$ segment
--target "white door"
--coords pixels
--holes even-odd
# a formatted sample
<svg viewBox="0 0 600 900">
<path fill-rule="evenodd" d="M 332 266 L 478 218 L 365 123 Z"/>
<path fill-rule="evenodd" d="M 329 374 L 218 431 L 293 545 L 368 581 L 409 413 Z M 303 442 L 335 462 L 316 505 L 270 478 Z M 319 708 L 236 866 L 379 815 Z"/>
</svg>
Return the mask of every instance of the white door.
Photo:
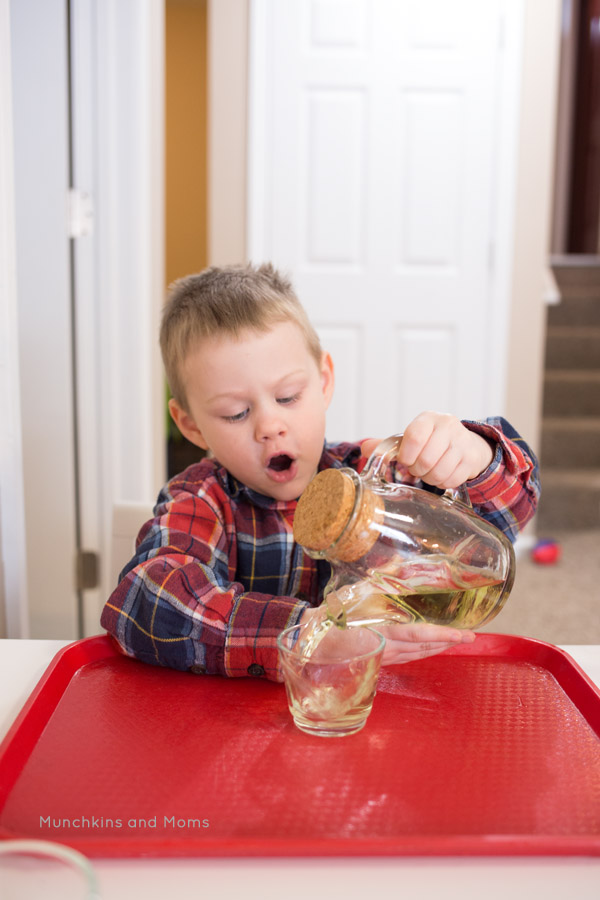
<svg viewBox="0 0 600 900">
<path fill-rule="evenodd" d="M 77 538 L 76 485 L 74 456 L 73 365 L 71 318 L 71 260 L 66 215 L 69 180 L 69 135 L 67 25 L 66 0 L 49 0 L 41 5 L 28 0 L 14 0 L 10 3 L 12 66 L 17 282 L 24 493 L 29 626 L 30 638 L 76 638 L 78 634 L 78 595 L 75 580 Z"/>
<path fill-rule="evenodd" d="M 249 250 L 252 260 L 271 259 L 290 273 L 300 297 L 336 363 L 338 381 L 328 427 L 328 439 L 382 436 L 402 429 L 418 411 L 431 408 L 473 418 L 502 412 L 488 407 L 493 394 L 490 347 L 494 235 L 498 164 L 498 95 L 502 75 L 503 17 L 501 0 L 432 0 L 426 3 L 401 0 L 256 0 L 252 3 L 249 198 Z"/>
<path fill-rule="evenodd" d="M 12 137 L 14 141 L 16 272 L 24 490 L 24 544 L 27 574 L 27 611 L 11 609 L 9 637 L 67 638 L 99 632 L 100 611 L 112 587 L 109 553 L 113 509 L 126 502 L 152 504 L 165 479 L 164 386 L 157 339 L 164 286 L 163 247 L 163 114 L 162 110 L 164 6 L 163 0 L 10 0 L 12 99 Z M 10 541 L 0 533 L 0 567 L 11 573 L 15 563 L 4 555 Z M 68 217 L 67 210 L 74 191 L 81 215 Z M 92 562 L 86 575 L 81 559 Z"/>
</svg>

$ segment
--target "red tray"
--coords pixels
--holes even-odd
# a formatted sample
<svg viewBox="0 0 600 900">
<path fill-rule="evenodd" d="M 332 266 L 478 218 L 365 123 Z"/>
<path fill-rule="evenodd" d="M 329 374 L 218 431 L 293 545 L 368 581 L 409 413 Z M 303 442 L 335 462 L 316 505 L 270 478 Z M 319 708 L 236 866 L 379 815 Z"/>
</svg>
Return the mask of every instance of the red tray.
<svg viewBox="0 0 600 900">
<path fill-rule="evenodd" d="M 552 645 L 523 638 L 480 633 L 475 642 L 433 658 L 383 670 L 370 720 L 360 734 L 336 740 L 303 735 L 291 722 L 282 685 L 258 680 L 200 676 L 152 667 L 121 656 L 109 638 L 102 636 L 75 642 L 55 657 L 0 747 L 0 837 L 46 838 L 70 845 L 91 857 L 176 856 L 511 855 L 598 855 L 600 851 L 600 692 L 567 654 Z"/>
</svg>

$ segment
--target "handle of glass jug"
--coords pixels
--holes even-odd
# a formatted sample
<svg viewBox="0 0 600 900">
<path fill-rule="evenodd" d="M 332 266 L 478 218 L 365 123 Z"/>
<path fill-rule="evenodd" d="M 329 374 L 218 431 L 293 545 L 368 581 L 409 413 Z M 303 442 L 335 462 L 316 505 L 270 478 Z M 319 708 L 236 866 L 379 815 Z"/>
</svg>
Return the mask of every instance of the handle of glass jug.
<svg viewBox="0 0 600 900">
<path fill-rule="evenodd" d="M 399 433 L 385 439 L 375 448 L 360 475 L 367 480 L 376 480 L 387 483 L 386 474 L 388 466 L 395 459 L 403 437 L 403 433 Z M 466 486 L 463 484 L 456 488 L 445 489 L 444 495 L 461 502 L 472 509 L 472 504 Z"/>
</svg>

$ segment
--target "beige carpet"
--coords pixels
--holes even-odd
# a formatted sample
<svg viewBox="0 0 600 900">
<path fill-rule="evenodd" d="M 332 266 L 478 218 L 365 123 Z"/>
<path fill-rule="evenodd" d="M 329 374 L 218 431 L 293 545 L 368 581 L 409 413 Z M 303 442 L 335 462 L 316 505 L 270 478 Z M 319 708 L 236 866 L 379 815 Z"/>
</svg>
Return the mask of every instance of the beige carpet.
<svg viewBox="0 0 600 900">
<path fill-rule="evenodd" d="M 600 644 L 600 530 L 552 534 L 562 550 L 560 561 L 554 565 L 540 565 L 533 562 L 527 552 L 518 556 L 515 584 L 504 608 L 493 621 L 480 631 L 521 635 L 557 644 Z"/>
</svg>

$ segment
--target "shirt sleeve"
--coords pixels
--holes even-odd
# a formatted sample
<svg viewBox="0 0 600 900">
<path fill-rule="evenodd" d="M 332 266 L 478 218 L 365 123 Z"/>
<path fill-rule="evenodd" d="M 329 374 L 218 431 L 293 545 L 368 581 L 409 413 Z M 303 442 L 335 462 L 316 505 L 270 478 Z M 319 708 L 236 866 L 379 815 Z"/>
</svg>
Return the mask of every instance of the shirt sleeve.
<svg viewBox="0 0 600 900">
<path fill-rule="evenodd" d="M 505 419 L 499 417 L 484 420 L 480 422 L 464 421 L 466 427 L 487 439 L 495 449 L 494 457 L 489 467 L 476 478 L 467 482 L 467 489 L 475 512 L 503 531 L 510 540 L 514 541 L 520 531 L 535 513 L 540 493 L 539 463 L 532 450 L 516 431 Z"/>
<path fill-rule="evenodd" d="M 145 525 L 138 536 L 136 554 L 121 575 L 120 582 L 104 607 L 100 623 L 116 640 L 125 654 L 149 663 L 192 672 L 232 676 L 263 675 L 272 680 L 281 680 L 277 657 L 276 640 L 281 630 L 296 624 L 309 604 L 289 597 L 247 592 L 235 578 L 236 538 L 233 519 L 227 503 L 220 504 L 210 495 L 201 496 L 184 491 L 174 497 L 163 492 L 155 511 L 155 518 Z"/>
</svg>

